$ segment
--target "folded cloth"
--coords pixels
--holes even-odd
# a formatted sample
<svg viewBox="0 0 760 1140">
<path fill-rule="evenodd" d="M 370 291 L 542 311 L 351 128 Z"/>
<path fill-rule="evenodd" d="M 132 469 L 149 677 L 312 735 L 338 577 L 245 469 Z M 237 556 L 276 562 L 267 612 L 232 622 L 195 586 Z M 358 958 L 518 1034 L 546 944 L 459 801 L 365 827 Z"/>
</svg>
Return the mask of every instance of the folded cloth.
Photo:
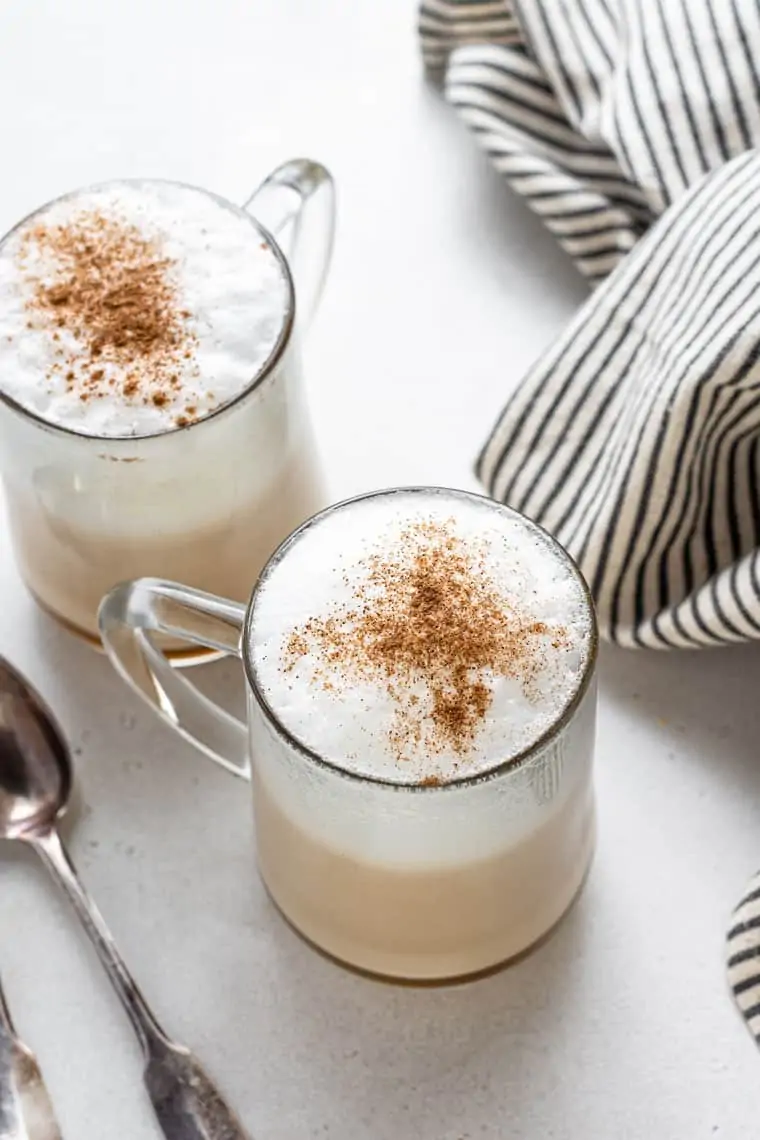
<svg viewBox="0 0 760 1140">
<path fill-rule="evenodd" d="M 726 963 L 728 982 L 735 1002 L 757 1044 L 760 1046 L 760 872 L 751 879 L 739 904 L 734 911 L 726 939 Z"/>
<path fill-rule="evenodd" d="M 760 4 L 750 0 L 423 0 L 420 27 L 425 63 L 506 178 L 541 216 L 593 287 L 590 299 L 509 400 L 477 462 L 478 475 L 490 493 L 546 526 L 576 558 L 594 592 L 603 636 L 626 646 L 695 647 L 760 638 L 760 158 L 752 148 L 760 144 Z"/>
</svg>

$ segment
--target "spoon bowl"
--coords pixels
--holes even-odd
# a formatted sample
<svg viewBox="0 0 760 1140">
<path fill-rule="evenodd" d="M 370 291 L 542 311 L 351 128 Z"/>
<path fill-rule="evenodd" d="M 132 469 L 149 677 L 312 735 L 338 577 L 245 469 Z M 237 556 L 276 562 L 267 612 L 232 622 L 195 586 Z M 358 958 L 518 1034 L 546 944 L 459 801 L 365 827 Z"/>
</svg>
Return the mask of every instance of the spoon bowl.
<svg viewBox="0 0 760 1140">
<path fill-rule="evenodd" d="M 51 830 L 67 808 L 73 784 L 70 756 L 63 734 L 53 714 L 39 695 L 4 658 L 0 657 L 0 838 L 30 840 Z"/>
</svg>

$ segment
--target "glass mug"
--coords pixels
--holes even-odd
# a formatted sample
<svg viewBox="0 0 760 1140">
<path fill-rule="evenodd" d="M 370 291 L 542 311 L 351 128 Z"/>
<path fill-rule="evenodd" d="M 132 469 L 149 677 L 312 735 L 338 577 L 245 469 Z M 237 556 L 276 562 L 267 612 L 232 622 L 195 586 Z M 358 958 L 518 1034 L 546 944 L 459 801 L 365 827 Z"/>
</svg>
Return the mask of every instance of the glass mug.
<svg viewBox="0 0 760 1140">
<path fill-rule="evenodd" d="M 100 613 L 101 640 L 117 672 L 178 733 L 234 775 L 252 781 L 259 871 L 270 895 L 288 922 L 310 942 L 333 958 L 363 972 L 409 981 L 438 981 L 475 975 L 507 962 L 540 940 L 560 919 L 581 889 L 592 855 L 595 833 L 592 776 L 596 706 L 596 625 L 589 590 L 561 546 L 544 536 L 581 582 L 588 623 L 587 655 L 574 692 L 541 738 L 524 752 L 478 775 L 458 777 L 450 783 L 411 784 L 370 778 L 319 754 L 288 731 L 264 697 L 253 652 L 260 587 L 299 540 L 338 512 L 360 509 L 364 502 L 395 494 L 453 496 L 483 501 L 477 496 L 431 488 L 413 488 L 367 495 L 332 506 L 303 525 L 275 552 L 261 576 L 247 607 L 172 582 L 144 579 L 120 585 L 103 601 Z M 153 641 L 156 633 L 242 657 L 247 681 L 247 725 L 217 706 L 174 669 Z M 493 506 L 534 527 L 507 507 Z"/>
<path fill-rule="evenodd" d="M 23 579 L 40 605 L 72 630 L 97 644 L 97 608 L 104 594 L 118 581 L 147 574 L 183 579 L 197 587 L 244 600 L 263 563 L 286 534 L 325 503 L 323 479 L 302 390 L 300 356 L 295 320 L 297 291 L 298 332 L 303 331 L 319 299 L 330 260 L 334 228 L 334 187 L 326 168 L 308 160 L 292 160 L 274 171 L 241 209 L 211 194 L 221 207 L 237 212 L 269 243 L 283 268 L 288 296 L 279 339 L 269 358 L 238 396 L 204 418 L 175 429 L 141 437 L 99 437 L 81 434 L 40 418 L 3 394 L 0 377 L 0 463 L 15 554 Z M 184 664 L 208 654 L 175 649 Z"/>
</svg>

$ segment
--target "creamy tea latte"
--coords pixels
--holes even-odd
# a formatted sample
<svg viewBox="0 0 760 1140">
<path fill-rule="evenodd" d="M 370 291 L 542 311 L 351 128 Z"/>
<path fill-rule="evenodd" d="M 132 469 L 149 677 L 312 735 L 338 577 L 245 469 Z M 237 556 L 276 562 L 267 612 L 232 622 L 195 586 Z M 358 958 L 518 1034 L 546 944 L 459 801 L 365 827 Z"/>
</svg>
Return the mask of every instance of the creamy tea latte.
<svg viewBox="0 0 760 1140">
<path fill-rule="evenodd" d="M 336 505 L 310 519 L 279 547 L 256 583 L 248 609 L 180 585 L 146 579 L 124 584 L 109 595 L 101 610 L 102 637 L 115 668 L 169 724 L 227 769 L 252 778 L 259 870 L 279 910 L 310 941 L 344 963 L 381 975 L 409 980 L 435 980 L 474 974 L 506 961 L 533 945 L 560 919 L 580 889 L 590 862 L 594 840 L 593 758 L 595 723 L 596 624 L 588 589 L 568 555 L 545 532 L 517 513 L 479 496 L 432 487 L 383 491 Z M 174 671 L 146 646 L 154 633 L 169 633 L 241 654 L 248 681 L 247 726 L 178 683 Z"/>
<path fill-rule="evenodd" d="M 44 207 L 7 235 L 0 248 L 0 459 L 15 546 L 23 577 L 42 605 L 82 632 L 95 636 L 97 603 L 114 582 L 139 574 L 173 577 L 244 600 L 257 572 L 280 539 L 322 503 L 322 491 L 310 431 L 300 402 L 297 354 L 287 350 L 293 311 L 292 283 L 281 252 L 248 214 L 204 191 L 169 183 L 147 181 L 112 183 L 75 193 Z"/>
<path fill-rule="evenodd" d="M 468 974 L 508 959 L 532 944 L 558 920 L 580 888 L 593 844 L 592 758 L 595 696 L 586 685 L 594 653 L 594 621 L 585 586 L 564 552 L 529 521 L 481 498 L 444 492 L 397 492 L 359 500 L 324 514 L 297 534 L 269 565 L 253 599 L 245 648 L 251 679 L 270 719 L 291 739 L 291 758 L 269 726 L 253 718 L 253 772 L 259 856 L 263 876 L 276 902 L 298 929 L 337 957 L 377 973 L 413 978 Z"/>
</svg>

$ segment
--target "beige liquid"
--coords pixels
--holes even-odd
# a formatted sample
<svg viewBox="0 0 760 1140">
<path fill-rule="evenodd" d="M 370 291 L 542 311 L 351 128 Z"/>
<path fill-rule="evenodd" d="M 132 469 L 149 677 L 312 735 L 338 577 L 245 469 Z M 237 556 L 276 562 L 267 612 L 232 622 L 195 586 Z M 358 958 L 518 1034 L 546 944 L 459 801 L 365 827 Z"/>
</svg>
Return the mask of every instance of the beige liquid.
<svg viewBox="0 0 760 1140">
<path fill-rule="evenodd" d="M 11 530 L 20 571 L 28 587 L 42 607 L 85 638 L 98 641 L 97 611 L 101 600 L 115 584 L 146 575 L 174 580 L 245 604 L 260 571 L 273 550 L 288 533 L 323 505 L 324 493 L 315 460 L 307 447 L 303 455 L 293 455 L 278 477 L 263 490 L 251 479 L 250 499 L 233 513 L 221 514 L 217 521 L 184 530 L 111 533 L 78 526 L 71 520 L 55 514 L 29 489 L 6 482 L 6 494 Z M 186 497 L 192 501 L 193 487 L 186 487 Z M 167 518 L 171 517 L 172 505 L 166 502 Z"/>
<path fill-rule="evenodd" d="M 396 866 L 367 861 L 320 841 L 293 821 L 274 798 L 254 766 L 254 795 L 259 863 L 263 879 L 278 907 L 305 937 L 337 959 L 376 974 L 408 980 L 440 980 L 478 973 L 505 962 L 532 946 L 558 922 L 580 890 L 591 858 L 594 844 L 594 814 L 592 790 L 587 784 L 576 789 L 527 837 L 496 850 L 492 856 L 440 866 Z"/>
</svg>

